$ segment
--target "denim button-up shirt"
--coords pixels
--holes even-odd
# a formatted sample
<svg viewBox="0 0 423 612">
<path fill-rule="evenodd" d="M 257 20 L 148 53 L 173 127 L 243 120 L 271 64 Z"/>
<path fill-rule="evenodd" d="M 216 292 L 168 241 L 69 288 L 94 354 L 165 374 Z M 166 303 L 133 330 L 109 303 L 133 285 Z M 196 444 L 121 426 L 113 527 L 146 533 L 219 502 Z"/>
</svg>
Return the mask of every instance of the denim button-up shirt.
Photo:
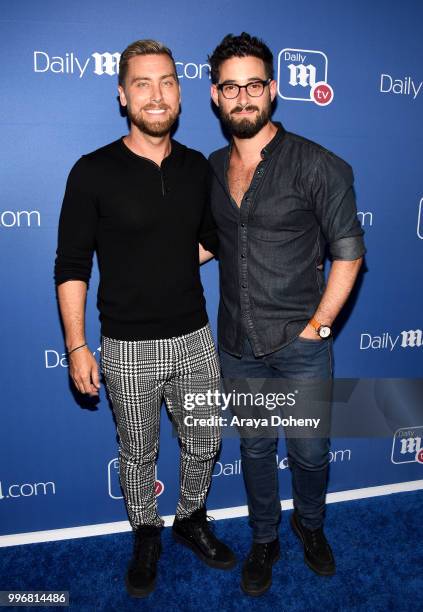
<svg viewBox="0 0 423 612">
<path fill-rule="evenodd" d="M 332 259 L 351 260 L 360 258 L 365 252 L 362 229 L 358 220 L 353 187 L 353 173 L 350 165 L 318 144 L 284 130 L 280 123 L 275 123 L 278 129 L 274 137 L 261 152 L 261 161 L 257 166 L 250 185 L 239 207 L 231 197 L 227 180 L 230 152 L 230 145 L 213 153 L 209 158 L 214 171 L 211 194 L 213 214 L 218 228 L 219 244 L 220 298 L 218 322 L 219 344 L 224 351 L 241 357 L 244 337 L 248 337 L 256 356 L 266 355 L 287 345 L 299 335 L 318 307 L 325 285 L 323 271 L 318 267 L 323 262 L 326 245 Z"/>
</svg>

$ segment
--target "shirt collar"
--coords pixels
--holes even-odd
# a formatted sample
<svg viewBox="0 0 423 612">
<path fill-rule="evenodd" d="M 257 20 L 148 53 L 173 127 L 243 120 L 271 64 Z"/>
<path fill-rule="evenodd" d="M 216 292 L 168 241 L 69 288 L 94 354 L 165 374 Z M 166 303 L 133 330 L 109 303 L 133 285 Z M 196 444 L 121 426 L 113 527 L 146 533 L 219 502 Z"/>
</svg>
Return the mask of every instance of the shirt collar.
<svg viewBox="0 0 423 612">
<path fill-rule="evenodd" d="M 286 132 L 284 128 L 280 122 L 274 122 L 274 124 L 277 128 L 277 132 L 273 138 L 261 151 L 261 156 L 263 160 L 271 156 L 278 147 L 283 139 Z"/>
<path fill-rule="evenodd" d="M 177 141 L 172 138 L 171 141 L 171 148 L 170 152 L 162 161 L 162 168 L 164 164 L 169 164 L 180 163 L 183 158 L 184 150 L 185 152 L 186 147 Z M 153 160 L 138 154 L 133 151 L 126 145 L 124 141 L 124 137 L 121 137 L 118 141 L 122 149 L 126 155 L 131 157 L 135 159 L 147 161 L 154 163 Z"/>
<path fill-rule="evenodd" d="M 272 139 L 261 151 L 261 156 L 263 160 L 269 158 L 278 147 L 281 143 L 286 133 L 286 131 L 281 123 L 277 121 L 273 121 L 273 124 L 277 127 L 277 131 Z M 233 141 L 232 139 L 227 150 L 227 163 L 230 158 L 231 152 L 233 145 Z"/>
</svg>

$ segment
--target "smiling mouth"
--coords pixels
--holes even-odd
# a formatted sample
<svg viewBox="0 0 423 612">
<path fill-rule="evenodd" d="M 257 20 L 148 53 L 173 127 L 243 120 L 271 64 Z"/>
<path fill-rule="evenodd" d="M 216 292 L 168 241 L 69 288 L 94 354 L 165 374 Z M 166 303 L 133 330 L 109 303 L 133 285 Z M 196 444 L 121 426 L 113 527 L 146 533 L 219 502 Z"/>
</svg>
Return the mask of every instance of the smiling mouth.
<svg viewBox="0 0 423 612">
<path fill-rule="evenodd" d="M 160 115 L 165 113 L 167 111 L 164 109 L 145 109 L 145 112 L 149 114 L 156 115 Z"/>
</svg>

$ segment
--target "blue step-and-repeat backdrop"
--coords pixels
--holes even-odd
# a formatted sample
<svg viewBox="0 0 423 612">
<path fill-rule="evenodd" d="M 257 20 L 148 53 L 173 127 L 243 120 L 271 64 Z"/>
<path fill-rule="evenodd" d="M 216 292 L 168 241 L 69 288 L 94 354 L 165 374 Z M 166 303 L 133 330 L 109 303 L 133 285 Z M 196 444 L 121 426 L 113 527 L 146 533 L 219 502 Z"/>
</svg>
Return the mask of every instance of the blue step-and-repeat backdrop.
<svg viewBox="0 0 423 612">
<path fill-rule="evenodd" d="M 354 167 L 360 223 L 364 226 L 367 251 L 365 271 L 341 319 L 335 343 L 336 377 L 385 380 L 422 378 L 422 338 L 423 176 L 422 169 L 423 123 L 422 4 L 409 0 L 342 3 L 325 0 L 285 1 L 222 0 L 218 2 L 119 0 L 60 2 L 19 0 L 2 5 L 0 46 L 2 50 L 0 247 L 1 325 L 0 364 L 1 380 L 0 535 L 96 524 L 127 519 L 117 473 L 117 440 L 112 412 L 102 386 L 100 402 L 94 407 L 77 396 L 69 381 L 66 356 L 53 281 L 58 219 L 68 171 L 80 156 L 122 136 L 128 127 L 118 108 L 116 73 L 120 51 L 137 38 L 156 38 L 173 49 L 182 89 L 182 109 L 176 139 L 207 154 L 226 143 L 211 104 L 207 56 L 226 33 L 247 31 L 263 38 L 274 52 L 278 94 L 274 117 L 288 129 L 318 142 L 347 160 Z M 332 439 L 330 493 L 423 479 L 423 418 L 407 413 L 407 400 L 393 393 L 390 400 L 404 403 L 404 417 L 397 435 L 374 438 L 346 437 Z M 238 440 L 226 438 L 214 474 L 208 509 L 229 508 L 245 504 Z M 156 489 L 161 515 L 174 514 L 178 490 L 178 447 L 163 409 Z M 208 310 L 215 333 L 218 298 L 218 271 L 214 261 L 201 268 Z M 99 357 L 99 322 L 95 304 L 98 273 L 95 266 L 87 307 L 87 335 L 90 347 Z M 284 440 L 280 442 L 278 458 L 282 499 L 292 497 Z"/>
</svg>

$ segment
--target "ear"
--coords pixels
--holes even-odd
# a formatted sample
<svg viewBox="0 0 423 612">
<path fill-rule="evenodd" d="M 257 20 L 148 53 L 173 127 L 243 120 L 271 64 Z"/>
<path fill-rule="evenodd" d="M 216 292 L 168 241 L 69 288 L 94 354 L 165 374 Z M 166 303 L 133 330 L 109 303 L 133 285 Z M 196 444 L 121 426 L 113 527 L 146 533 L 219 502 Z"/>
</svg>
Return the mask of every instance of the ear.
<svg viewBox="0 0 423 612">
<path fill-rule="evenodd" d="M 277 82 L 274 80 L 272 80 L 269 85 L 270 92 L 271 98 L 272 103 L 275 98 L 277 93 Z"/>
<path fill-rule="evenodd" d="M 219 106 L 218 92 L 217 88 L 215 84 L 212 84 L 211 87 L 211 97 L 214 103 L 218 108 Z"/>
<path fill-rule="evenodd" d="M 127 102 L 124 90 L 122 86 L 120 84 L 118 87 L 119 96 L 120 100 L 120 103 L 124 108 L 127 104 Z"/>
</svg>

